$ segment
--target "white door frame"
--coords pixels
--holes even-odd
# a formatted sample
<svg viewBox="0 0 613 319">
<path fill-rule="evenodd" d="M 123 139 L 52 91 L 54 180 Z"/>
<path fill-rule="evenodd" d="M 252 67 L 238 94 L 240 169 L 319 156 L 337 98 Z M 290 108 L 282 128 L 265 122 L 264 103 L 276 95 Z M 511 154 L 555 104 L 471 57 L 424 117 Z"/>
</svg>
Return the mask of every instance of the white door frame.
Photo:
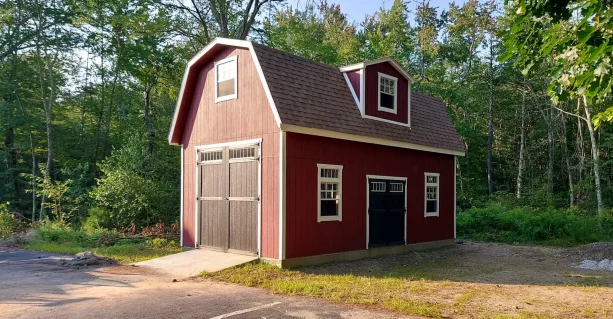
<svg viewBox="0 0 613 319">
<path fill-rule="evenodd" d="M 251 146 L 256 145 L 258 148 L 258 178 L 257 182 L 258 188 L 258 197 L 257 220 L 258 218 L 257 226 L 258 230 L 257 231 L 258 236 L 257 241 L 257 253 L 258 257 L 261 257 L 261 240 L 262 236 L 261 217 L 262 193 L 262 147 L 262 138 L 254 139 L 230 142 L 195 146 L 196 160 L 196 172 L 195 182 L 196 186 L 195 201 L 195 241 L 194 239 L 195 248 L 198 248 L 200 239 L 198 198 L 198 194 L 200 194 L 200 184 L 198 181 L 199 174 L 198 157 L 198 153 L 200 150 L 211 149 L 234 146 Z"/>
<path fill-rule="evenodd" d="M 366 249 L 369 249 L 368 245 L 369 241 L 369 212 L 368 214 L 369 206 L 369 188 L 370 184 L 369 180 L 372 179 L 395 180 L 404 181 L 405 183 L 404 187 L 405 199 L 404 229 L 404 241 L 407 246 L 407 218 L 408 210 L 407 206 L 408 186 L 408 181 L 407 177 L 388 176 L 374 175 L 366 175 Z"/>
</svg>

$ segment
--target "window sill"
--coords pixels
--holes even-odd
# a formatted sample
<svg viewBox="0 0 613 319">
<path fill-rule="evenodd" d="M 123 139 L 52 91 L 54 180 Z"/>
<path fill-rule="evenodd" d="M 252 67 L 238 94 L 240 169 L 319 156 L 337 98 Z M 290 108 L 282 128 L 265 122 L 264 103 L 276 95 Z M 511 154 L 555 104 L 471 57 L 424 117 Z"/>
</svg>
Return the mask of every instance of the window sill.
<svg viewBox="0 0 613 319">
<path fill-rule="evenodd" d="M 397 109 L 396 107 L 393 109 L 386 108 L 381 106 L 378 106 L 378 111 L 381 111 L 397 115 Z"/>
<path fill-rule="evenodd" d="M 439 213 L 437 212 L 435 213 L 425 213 L 424 217 L 439 217 Z"/>
<path fill-rule="evenodd" d="M 219 98 L 215 98 L 215 103 L 217 103 L 229 100 L 236 99 L 237 99 L 237 95 L 235 93 L 234 95 L 230 95 L 221 97 Z"/>
<path fill-rule="evenodd" d="M 342 218 L 339 216 L 318 216 L 318 224 L 319 222 L 334 221 L 342 221 Z"/>
</svg>

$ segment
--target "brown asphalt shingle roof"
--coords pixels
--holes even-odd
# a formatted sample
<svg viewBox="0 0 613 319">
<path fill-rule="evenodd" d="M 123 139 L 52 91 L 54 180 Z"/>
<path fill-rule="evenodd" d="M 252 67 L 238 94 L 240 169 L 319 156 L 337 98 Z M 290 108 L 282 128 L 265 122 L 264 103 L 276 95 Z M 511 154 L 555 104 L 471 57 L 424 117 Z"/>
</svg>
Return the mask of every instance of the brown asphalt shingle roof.
<svg viewBox="0 0 613 319">
<path fill-rule="evenodd" d="M 311 128 L 321 129 L 344 133 L 385 139 L 462 152 L 466 151 L 465 147 L 447 113 L 441 100 L 415 92 L 411 92 L 411 128 L 404 126 L 363 118 L 353 98 L 343 75 L 338 68 L 309 60 L 273 49 L 253 42 L 254 48 L 282 123 Z"/>
</svg>

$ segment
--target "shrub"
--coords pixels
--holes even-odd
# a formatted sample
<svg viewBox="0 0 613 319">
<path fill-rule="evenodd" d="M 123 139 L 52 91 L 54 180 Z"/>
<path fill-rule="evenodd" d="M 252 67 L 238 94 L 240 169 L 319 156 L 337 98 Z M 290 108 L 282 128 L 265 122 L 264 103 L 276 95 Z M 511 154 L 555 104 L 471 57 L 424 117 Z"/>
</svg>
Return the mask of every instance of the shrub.
<svg viewBox="0 0 613 319">
<path fill-rule="evenodd" d="M 0 239 L 7 239 L 12 236 L 15 220 L 14 216 L 8 212 L 8 203 L 4 204 L 0 204 Z"/>
<path fill-rule="evenodd" d="M 98 234 L 98 238 L 97 240 L 99 245 L 108 246 L 112 246 L 116 244 L 120 239 L 125 237 L 123 234 L 115 230 L 103 230 Z"/>
<path fill-rule="evenodd" d="M 84 231 L 89 234 L 93 234 L 102 230 L 109 229 L 113 228 L 113 222 L 110 214 L 106 209 L 99 207 L 93 207 L 88 210 L 88 216 L 82 226 L 83 230 Z"/>
<path fill-rule="evenodd" d="M 178 247 L 176 242 L 173 240 L 169 240 L 165 238 L 153 238 L 155 239 L 151 239 L 147 240 L 146 244 L 151 247 L 158 249 L 162 249 L 174 247 Z"/>
<path fill-rule="evenodd" d="M 491 204 L 484 208 L 471 208 L 457 215 L 457 221 L 458 237 L 484 241 L 493 241 L 511 243 L 541 243 L 564 246 L 582 244 L 598 241 L 606 241 L 613 240 L 613 218 L 609 216 L 601 218 L 580 213 L 576 210 L 562 209 L 539 209 L 520 207 L 509 209 L 501 204 Z"/>
<path fill-rule="evenodd" d="M 53 221 L 46 219 L 42 223 L 38 225 L 36 235 L 38 238 L 44 241 L 59 243 L 66 243 L 87 244 L 88 237 L 85 233 L 71 229 L 70 225 L 61 222 Z"/>
</svg>

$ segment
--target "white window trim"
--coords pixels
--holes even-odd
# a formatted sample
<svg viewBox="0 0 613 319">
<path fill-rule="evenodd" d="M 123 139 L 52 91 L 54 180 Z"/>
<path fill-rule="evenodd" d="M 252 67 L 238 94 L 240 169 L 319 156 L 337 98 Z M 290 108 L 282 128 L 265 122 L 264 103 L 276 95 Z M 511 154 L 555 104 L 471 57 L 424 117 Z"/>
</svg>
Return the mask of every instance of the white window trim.
<svg viewBox="0 0 613 319">
<path fill-rule="evenodd" d="M 343 165 L 318 164 L 317 177 L 318 175 L 317 190 L 317 219 L 318 223 L 324 221 L 342 221 L 342 175 Z M 338 183 L 338 216 L 321 216 L 321 183 L 326 183 L 324 182 Z M 321 177 L 321 169 L 336 169 L 339 171 L 338 178 L 327 178 Z"/>
<path fill-rule="evenodd" d="M 237 62 L 237 56 L 233 56 L 228 58 L 218 61 L 214 63 L 214 89 L 215 103 L 229 100 L 237 98 L 237 82 L 238 84 L 237 71 L 238 67 Z M 234 71 L 234 94 L 221 97 L 218 97 L 218 86 L 217 75 L 218 73 L 217 68 L 219 64 L 223 64 L 231 61 L 235 64 Z"/>
<path fill-rule="evenodd" d="M 379 72 L 378 73 L 378 79 L 377 83 L 378 93 L 378 111 L 382 111 L 390 113 L 397 114 L 397 106 L 398 84 L 398 79 L 395 77 Z M 394 100 L 393 109 L 386 108 L 381 106 L 381 79 L 383 78 L 394 81 Z"/>
<path fill-rule="evenodd" d="M 438 173 L 431 173 L 427 172 L 425 173 L 424 174 L 424 216 L 427 217 L 439 217 L 440 213 L 440 174 Z M 430 186 L 436 186 L 437 188 L 436 211 L 437 212 L 432 212 L 428 213 L 427 210 L 427 187 Z M 429 183 L 428 184 L 427 179 L 429 176 L 433 176 L 437 177 L 437 183 Z"/>
</svg>

